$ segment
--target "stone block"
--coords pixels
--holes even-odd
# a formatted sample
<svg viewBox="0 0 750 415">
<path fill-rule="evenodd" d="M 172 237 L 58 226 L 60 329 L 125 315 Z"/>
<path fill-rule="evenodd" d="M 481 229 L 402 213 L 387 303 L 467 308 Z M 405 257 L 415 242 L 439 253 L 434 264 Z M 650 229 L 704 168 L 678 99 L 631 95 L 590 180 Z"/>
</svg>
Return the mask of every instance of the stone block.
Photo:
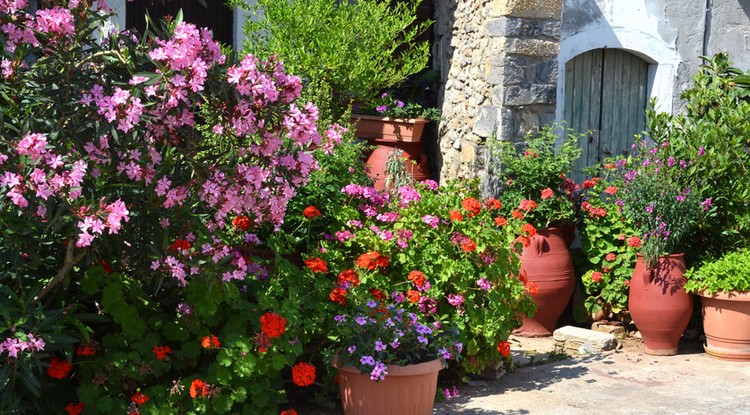
<svg viewBox="0 0 750 415">
<path fill-rule="evenodd" d="M 533 84 L 531 85 L 514 85 L 506 86 L 503 98 L 503 104 L 509 106 L 520 106 L 538 104 L 554 104 L 556 100 L 556 85 L 547 85 Z"/>
<path fill-rule="evenodd" d="M 507 37 L 503 39 L 503 46 L 501 50 L 504 50 L 506 54 L 517 54 L 537 57 L 542 58 L 549 58 L 557 56 L 559 49 L 559 41 L 536 39 L 509 38 Z"/>
<path fill-rule="evenodd" d="M 472 164 L 475 162 L 476 154 L 476 146 L 471 143 L 463 143 L 460 150 L 460 162 L 463 164 Z"/>
<path fill-rule="evenodd" d="M 557 19 L 561 19 L 562 4 L 562 0 L 493 0 L 491 10 L 492 16 L 508 16 L 532 18 L 549 19 L 553 18 Z"/>
<path fill-rule="evenodd" d="M 480 109 L 479 116 L 474 126 L 473 132 L 480 137 L 486 138 L 495 133 L 497 128 L 497 124 L 498 108 L 493 106 L 485 106 Z"/>
<path fill-rule="evenodd" d="M 565 352 L 575 354 L 585 354 L 600 353 L 604 351 L 617 349 L 618 343 L 614 335 L 572 326 L 565 326 L 554 331 L 553 336 L 556 346 L 556 350 L 562 350 Z"/>
<path fill-rule="evenodd" d="M 592 330 L 600 332 L 608 333 L 613 335 L 617 338 L 624 338 L 627 334 L 625 329 L 622 324 L 612 324 L 605 321 L 597 321 L 592 324 Z"/>
<path fill-rule="evenodd" d="M 550 19 L 546 20 L 521 18 L 517 17 L 502 16 L 502 17 L 491 19 L 486 23 L 486 30 L 489 36 L 494 37 L 535 38 L 542 38 L 559 39 L 561 34 L 561 21 Z"/>
</svg>

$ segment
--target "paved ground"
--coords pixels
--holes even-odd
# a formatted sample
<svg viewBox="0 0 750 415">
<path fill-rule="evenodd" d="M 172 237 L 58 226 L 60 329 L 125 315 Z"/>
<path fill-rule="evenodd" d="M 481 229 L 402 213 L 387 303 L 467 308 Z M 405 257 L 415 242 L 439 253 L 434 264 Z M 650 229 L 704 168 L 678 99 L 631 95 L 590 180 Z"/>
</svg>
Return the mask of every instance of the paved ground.
<svg viewBox="0 0 750 415">
<path fill-rule="evenodd" d="M 477 381 L 459 386 L 460 397 L 436 405 L 433 415 L 557 415 L 680 414 L 721 415 L 750 414 L 750 363 L 725 362 L 715 359 L 704 353 L 699 340 L 681 343 L 679 355 L 667 357 L 650 356 L 643 353 L 640 344 L 633 340 L 625 341 L 621 349 L 596 355 L 558 358 L 547 353 L 555 349 L 552 338 L 528 339 L 515 337 L 511 339 L 514 359 L 524 366 L 495 380 Z M 342 415 L 342 410 L 325 410 L 317 408 L 300 408 L 300 415 Z"/>
</svg>

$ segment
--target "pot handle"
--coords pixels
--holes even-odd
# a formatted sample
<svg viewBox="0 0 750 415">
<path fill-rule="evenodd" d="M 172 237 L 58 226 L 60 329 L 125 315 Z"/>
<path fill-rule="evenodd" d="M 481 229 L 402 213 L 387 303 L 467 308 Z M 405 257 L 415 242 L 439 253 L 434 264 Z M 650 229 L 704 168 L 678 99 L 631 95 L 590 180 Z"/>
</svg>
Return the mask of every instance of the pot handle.
<svg viewBox="0 0 750 415">
<path fill-rule="evenodd" d="M 644 290 L 648 290 L 648 289 L 650 285 L 653 273 L 653 269 L 650 267 L 646 266 L 642 271 L 642 275 Z"/>
<path fill-rule="evenodd" d="M 536 252 L 537 256 L 542 256 L 543 238 L 537 237 L 536 237 L 532 237 L 532 243 Z"/>
</svg>

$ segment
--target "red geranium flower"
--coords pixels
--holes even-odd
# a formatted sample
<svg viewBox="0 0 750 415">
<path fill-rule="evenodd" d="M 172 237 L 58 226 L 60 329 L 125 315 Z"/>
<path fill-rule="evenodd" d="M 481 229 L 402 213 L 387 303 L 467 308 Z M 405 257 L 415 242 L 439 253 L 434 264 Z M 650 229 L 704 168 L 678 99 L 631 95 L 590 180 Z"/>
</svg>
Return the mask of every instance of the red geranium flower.
<svg viewBox="0 0 750 415">
<path fill-rule="evenodd" d="M 315 380 L 316 374 L 316 369 L 314 365 L 305 362 L 301 362 L 292 367 L 292 375 L 294 383 L 298 386 L 305 387 L 313 384 Z"/>
<path fill-rule="evenodd" d="M 191 245 L 189 241 L 182 239 L 178 239 L 173 242 L 171 246 L 171 249 L 175 251 L 181 250 L 186 251 L 190 249 Z"/>
<path fill-rule="evenodd" d="M 346 269 L 348 270 L 341 271 L 338 276 L 338 282 L 339 286 L 355 287 L 360 284 L 360 280 L 357 272 L 353 269 Z"/>
<path fill-rule="evenodd" d="M 529 247 L 531 239 L 528 236 L 522 235 L 517 238 L 521 243 L 522 243 L 523 247 Z"/>
<path fill-rule="evenodd" d="M 168 354 L 172 352 L 171 348 L 168 346 L 162 346 L 156 345 L 152 350 L 158 360 L 164 360 L 167 356 Z"/>
<path fill-rule="evenodd" d="M 500 341 L 502 342 L 498 342 L 497 347 L 498 352 L 504 357 L 505 357 L 509 356 L 510 352 L 510 343 L 506 341 Z"/>
<path fill-rule="evenodd" d="M 281 336 L 285 332 L 286 328 L 286 319 L 278 314 L 272 312 L 268 312 L 260 317 L 261 327 L 261 331 L 265 334 L 270 338 L 277 338 Z"/>
<path fill-rule="evenodd" d="M 109 264 L 108 264 L 106 260 L 102 259 L 100 262 L 104 272 L 107 273 L 111 273 L 114 271 L 112 266 Z"/>
<path fill-rule="evenodd" d="M 208 390 L 209 385 L 200 379 L 196 379 L 192 381 L 191 386 L 189 391 L 191 398 L 195 398 L 199 396 L 199 395 L 203 397 L 207 396 L 209 391 Z"/>
<path fill-rule="evenodd" d="M 375 300 L 382 301 L 386 299 L 387 295 L 383 292 L 382 291 L 375 288 L 373 288 L 369 290 L 369 292 L 373 297 Z"/>
<path fill-rule="evenodd" d="M 631 247 L 635 248 L 639 248 L 640 247 L 642 243 L 641 239 L 637 236 L 632 236 L 628 238 L 627 239 L 627 244 Z"/>
<path fill-rule="evenodd" d="M 523 215 L 525 214 L 517 209 L 515 209 L 511 212 L 511 216 L 514 218 L 519 219 L 523 219 L 525 215 Z"/>
<path fill-rule="evenodd" d="M 609 262 L 614 262 L 616 259 L 616 254 L 614 253 L 609 253 L 605 256 L 605 260 Z"/>
<path fill-rule="evenodd" d="M 525 199 L 521 201 L 519 205 L 519 209 L 520 209 L 527 212 L 535 209 L 539 207 L 538 206 L 536 202 L 532 200 L 526 199 Z"/>
<path fill-rule="evenodd" d="M 416 290 L 407 290 L 406 292 L 406 296 L 409 300 L 411 303 L 415 303 L 419 301 L 421 297 L 421 294 Z"/>
<path fill-rule="evenodd" d="M 337 287 L 333 289 L 329 295 L 329 298 L 332 302 L 337 303 L 341 305 L 345 305 L 346 303 L 346 296 L 347 292 L 344 288 Z"/>
<path fill-rule="evenodd" d="M 424 273 L 420 271 L 414 270 L 409 273 L 408 278 L 411 281 L 419 288 L 421 288 L 425 285 L 426 281 L 426 279 Z"/>
<path fill-rule="evenodd" d="M 468 213 L 469 211 L 468 217 L 472 217 L 480 213 L 482 208 L 480 202 L 474 198 L 469 197 L 462 200 L 462 206 Z"/>
<path fill-rule="evenodd" d="M 591 188 L 595 186 L 595 181 L 593 180 L 585 180 L 582 187 L 585 189 Z"/>
<path fill-rule="evenodd" d="M 131 397 L 131 401 L 135 403 L 140 406 L 146 403 L 149 399 L 146 395 L 139 391 L 138 391 Z"/>
<path fill-rule="evenodd" d="M 526 287 L 526 288 L 530 295 L 535 295 L 538 293 L 539 289 L 539 288 L 536 282 L 530 281 L 529 282 Z"/>
<path fill-rule="evenodd" d="M 449 213 L 449 217 L 451 221 L 461 221 L 465 218 L 463 216 L 459 211 L 455 210 L 450 210 Z"/>
<path fill-rule="evenodd" d="M 316 257 L 312 257 L 305 260 L 305 265 L 314 273 L 323 273 L 327 272 L 327 263 L 321 259 Z"/>
<path fill-rule="evenodd" d="M 293 409 L 288 409 L 281 412 L 280 415 L 298 415 L 297 411 Z"/>
<path fill-rule="evenodd" d="M 476 243 L 470 238 L 467 237 L 461 240 L 461 247 L 463 251 L 467 252 L 471 252 L 475 250 L 476 250 Z"/>
<path fill-rule="evenodd" d="M 96 353 L 96 349 L 95 348 L 92 344 L 88 343 L 82 343 L 77 346 L 76 350 L 76 354 L 79 356 L 91 356 L 95 354 Z"/>
<path fill-rule="evenodd" d="M 213 335 L 209 335 L 211 336 L 203 336 L 201 344 L 203 348 L 219 348 L 220 346 L 220 342 L 217 336 Z"/>
<path fill-rule="evenodd" d="M 609 186 L 603 191 L 608 194 L 613 195 L 617 194 L 618 188 L 615 186 Z"/>
<path fill-rule="evenodd" d="M 306 218 L 311 219 L 314 217 L 320 217 L 321 215 L 320 211 L 315 207 L 311 205 L 310 205 L 303 210 L 303 214 Z"/>
<path fill-rule="evenodd" d="M 66 411 L 68 415 L 80 415 L 83 411 L 85 404 L 82 402 L 75 403 L 77 404 L 70 403 L 65 407 L 65 411 Z"/>
<path fill-rule="evenodd" d="M 591 273 L 591 279 L 595 282 L 600 282 L 602 279 L 603 274 L 601 272 L 595 271 Z"/>
<path fill-rule="evenodd" d="M 498 209 L 502 208 L 502 203 L 498 200 L 494 198 L 489 198 L 491 199 L 486 200 L 485 205 L 488 209 Z"/>
<path fill-rule="evenodd" d="M 232 222 L 233 226 L 237 229 L 239 229 L 243 231 L 247 230 L 252 224 L 252 218 L 251 220 L 248 216 L 242 215 L 235 217 Z"/>
<path fill-rule="evenodd" d="M 496 226 L 504 226 L 508 225 L 508 223 L 507 219 L 501 216 L 499 216 L 494 219 Z"/>
<path fill-rule="evenodd" d="M 525 223 L 520 229 L 530 237 L 534 236 L 536 233 L 536 228 L 532 225 L 528 223 Z"/>
<path fill-rule="evenodd" d="M 50 377 L 61 380 L 68 376 L 72 369 L 72 365 L 66 360 L 60 360 L 56 358 L 52 358 L 50 364 L 50 365 L 47 369 L 47 373 Z"/>
<path fill-rule="evenodd" d="M 541 199 L 548 199 L 553 197 L 554 196 L 554 192 L 553 191 L 551 188 L 546 188 L 541 191 Z"/>
</svg>

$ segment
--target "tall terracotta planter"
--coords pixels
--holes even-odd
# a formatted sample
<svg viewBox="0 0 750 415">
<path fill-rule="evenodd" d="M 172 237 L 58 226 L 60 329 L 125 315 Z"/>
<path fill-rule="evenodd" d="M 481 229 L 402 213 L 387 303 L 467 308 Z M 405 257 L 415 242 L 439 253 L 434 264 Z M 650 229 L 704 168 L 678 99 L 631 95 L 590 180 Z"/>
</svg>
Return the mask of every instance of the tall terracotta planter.
<svg viewBox="0 0 750 415">
<path fill-rule="evenodd" d="M 531 297 L 537 305 L 537 313 L 532 317 L 523 317 L 523 325 L 513 333 L 528 337 L 539 337 L 550 336 L 555 329 L 559 318 L 569 302 L 575 288 L 575 275 L 571 256 L 561 228 L 537 229 L 537 234 L 533 236 L 529 247 L 525 247 L 520 258 L 521 262 L 521 271 L 525 271 L 530 281 L 535 282 L 538 286 L 538 293 Z"/>
<path fill-rule="evenodd" d="M 719 292 L 713 295 L 699 292 L 702 304 L 703 326 L 706 337 L 706 343 L 704 348 L 708 354 L 721 359 L 739 361 L 750 361 L 750 291 L 743 292 Z"/>
<path fill-rule="evenodd" d="M 353 367 L 344 367 L 338 368 L 339 387 L 345 415 L 428 415 L 432 413 L 437 385 L 438 373 L 444 366 L 440 358 L 432 361 L 418 364 L 404 366 L 388 365 L 385 379 L 378 382 L 371 380 L 368 374 L 363 374 Z"/>
<path fill-rule="evenodd" d="M 356 123 L 356 136 L 367 140 L 369 144 L 375 146 L 372 152 L 368 154 L 366 162 L 369 177 L 374 181 L 374 187 L 380 191 L 385 190 L 385 174 L 386 162 L 390 153 L 396 149 L 402 150 L 408 159 L 406 166 L 407 171 L 413 176 L 416 181 L 422 181 L 430 178 L 427 156 L 423 152 L 421 139 L 424 128 L 429 120 L 422 118 L 406 119 L 361 115 L 354 115 L 351 120 Z"/>
<path fill-rule="evenodd" d="M 685 279 L 683 275 L 685 271 L 684 254 L 676 254 L 660 256 L 657 265 L 653 268 L 646 265 L 641 255 L 639 255 L 630 284 L 630 289 L 628 306 L 632 319 L 642 336 L 645 352 L 654 355 L 673 355 L 677 353 L 679 339 L 686 328 L 691 316 L 693 305 L 693 297 L 684 290 Z"/>
</svg>

